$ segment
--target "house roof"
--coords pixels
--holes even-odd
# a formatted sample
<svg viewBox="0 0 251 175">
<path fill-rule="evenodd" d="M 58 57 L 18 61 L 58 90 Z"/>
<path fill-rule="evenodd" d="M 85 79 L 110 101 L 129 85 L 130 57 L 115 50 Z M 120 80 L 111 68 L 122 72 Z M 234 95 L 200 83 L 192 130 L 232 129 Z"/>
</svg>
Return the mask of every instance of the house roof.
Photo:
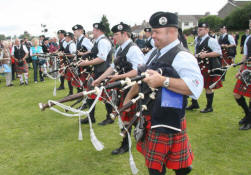
<svg viewBox="0 0 251 175">
<path fill-rule="evenodd" d="M 246 4 L 251 2 L 251 0 L 243 1 L 232 0 L 228 0 L 228 1 L 218 12 L 218 13 L 224 9 L 224 7 L 225 9 L 227 5 L 230 5 L 237 8 L 240 7 L 244 6 Z"/>
</svg>

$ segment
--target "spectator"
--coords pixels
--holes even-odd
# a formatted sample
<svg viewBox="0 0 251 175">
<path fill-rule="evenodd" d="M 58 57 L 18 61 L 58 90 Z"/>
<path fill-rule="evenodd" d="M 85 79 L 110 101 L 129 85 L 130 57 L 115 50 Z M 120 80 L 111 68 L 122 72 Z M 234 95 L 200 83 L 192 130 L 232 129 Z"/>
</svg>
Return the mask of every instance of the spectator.
<svg viewBox="0 0 251 175">
<path fill-rule="evenodd" d="M 143 34 L 139 34 L 139 38 L 136 39 L 135 42 L 138 46 L 140 49 L 146 48 L 145 47 L 145 40 L 143 38 Z"/>
<path fill-rule="evenodd" d="M 43 80 L 44 82 L 44 77 L 43 79 L 41 68 L 40 70 L 38 55 L 42 53 L 43 53 L 42 47 L 40 46 L 39 45 L 39 40 L 37 38 L 33 38 L 32 43 L 33 46 L 30 49 L 30 54 L 32 57 L 32 63 L 34 71 L 34 82 L 37 83 L 37 72 L 39 68 L 39 74 L 41 83 Z"/>
<path fill-rule="evenodd" d="M 1 55 L 0 60 L 1 63 L 0 63 L 4 69 L 3 73 L 4 73 L 6 80 L 6 86 L 9 87 L 14 85 L 11 82 L 11 56 L 9 48 L 8 49 L 9 43 L 7 41 L 3 41 L 2 44 L 3 46 Z"/>
<path fill-rule="evenodd" d="M 12 49 L 11 55 L 14 57 L 16 66 L 16 71 L 20 80 L 20 85 L 23 85 L 25 83 L 27 86 L 28 84 L 28 67 L 27 63 L 25 59 L 28 55 L 29 52 L 28 51 L 26 47 L 26 46 L 21 44 L 19 39 L 16 39 L 15 42 L 15 44 Z M 24 75 L 25 82 L 24 83 L 23 76 Z"/>
</svg>

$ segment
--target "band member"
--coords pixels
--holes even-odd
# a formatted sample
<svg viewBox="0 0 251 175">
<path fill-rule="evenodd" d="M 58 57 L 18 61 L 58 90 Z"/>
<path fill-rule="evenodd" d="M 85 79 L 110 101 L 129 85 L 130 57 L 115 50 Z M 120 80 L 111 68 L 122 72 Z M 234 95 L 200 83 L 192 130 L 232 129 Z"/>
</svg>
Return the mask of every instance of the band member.
<svg viewBox="0 0 251 175">
<path fill-rule="evenodd" d="M 78 25 L 73 26 L 72 29 L 74 33 L 74 35 L 77 39 L 76 44 L 77 46 L 78 56 L 82 56 L 87 54 L 90 53 L 93 46 L 92 42 L 87 38 L 85 36 L 85 31 L 82 25 L 76 24 Z"/>
<path fill-rule="evenodd" d="M 207 104 L 206 108 L 199 112 L 204 113 L 213 112 L 213 108 L 212 105 L 214 96 L 214 92 L 213 91 L 209 86 L 216 82 L 217 80 L 218 82 L 213 88 L 213 89 L 217 89 L 221 87 L 222 87 L 222 85 L 221 81 L 218 81 L 219 79 L 221 75 L 211 71 L 215 68 L 220 68 L 221 66 L 219 61 L 219 57 L 222 55 L 221 49 L 216 39 L 210 37 L 208 34 L 209 31 L 208 24 L 204 23 L 199 23 L 198 30 L 198 36 L 195 41 L 196 54 L 195 55 L 198 60 L 199 65 L 201 70 L 201 72 L 204 78 L 204 87 L 206 92 Z M 199 106 L 197 100 L 192 99 L 192 104 L 188 107 L 185 109 L 190 110 L 199 108 Z"/>
<path fill-rule="evenodd" d="M 180 41 L 178 39 L 178 18 L 176 14 L 167 12 L 157 12 L 151 16 L 149 23 L 152 27 L 152 34 L 157 50 L 156 54 L 151 57 L 150 58 L 147 64 L 148 69 L 155 69 L 153 70 L 148 70 L 149 77 L 145 78 L 143 81 L 153 88 L 158 88 L 157 94 L 150 112 L 150 116 L 148 116 L 145 136 L 143 136 L 143 140 L 137 143 L 137 150 L 141 152 L 144 156 L 146 165 L 150 175 L 164 175 L 166 171 L 166 167 L 175 171 L 176 175 L 187 175 L 191 170 L 191 166 L 193 159 L 191 148 L 186 131 L 185 107 L 186 103 L 186 96 L 189 96 L 198 99 L 203 89 L 203 78 L 196 60 L 193 55 L 188 52 L 185 48 L 180 45 Z M 180 78 L 173 78 L 159 74 L 156 70 L 159 68 L 167 69 L 172 69 L 178 74 Z M 138 85 L 132 87 L 126 97 L 124 105 L 138 93 Z M 174 99 L 166 98 L 163 96 L 172 96 L 173 92 L 178 96 Z"/>
<path fill-rule="evenodd" d="M 65 36 L 66 45 L 65 45 L 64 49 L 64 53 L 68 55 L 70 60 L 71 59 L 73 59 L 70 57 L 76 53 L 76 45 L 73 40 L 74 36 L 73 33 L 69 32 L 67 32 Z M 68 80 L 68 84 L 69 90 L 68 96 L 73 94 L 73 87 L 71 83 L 71 80 Z"/>
<path fill-rule="evenodd" d="M 243 54 L 244 44 L 246 39 L 250 34 L 249 35 L 250 30 L 248 29 L 246 29 L 245 34 L 242 35 L 240 45 L 241 54 Z"/>
<path fill-rule="evenodd" d="M 94 67 L 94 80 L 96 79 L 105 72 L 108 67 L 109 67 L 112 60 L 112 45 L 108 38 L 104 35 L 105 30 L 105 26 L 101 23 L 94 23 L 93 26 L 93 33 L 95 40 L 94 46 L 93 47 L 91 51 L 91 57 L 94 59 L 87 61 L 89 60 L 82 60 L 79 65 L 80 66 L 88 66 L 93 65 Z M 110 104 L 106 103 L 107 117 L 108 119 L 108 117 L 112 111 L 112 107 Z M 95 107 L 94 107 L 90 114 L 91 121 L 95 124 L 95 119 L 94 115 L 95 111 Z M 90 107 L 94 101 L 93 99 L 88 99 L 87 102 Z M 82 120 L 81 121 L 82 124 L 87 124 L 88 122 L 88 118 L 86 118 Z M 100 125 L 104 124 L 102 122 L 98 124 Z"/>
<path fill-rule="evenodd" d="M 109 81 L 114 81 L 120 79 L 124 79 L 127 77 L 133 77 L 137 75 L 137 71 L 138 65 L 140 65 L 144 64 L 143 56 L 144 58 L 144 56 L 138 46 L 136 46 L 130 38 L 131 36 L 131 31 L 130 26 L 126 24 L 121 22 L 121 23 L 112 27 L 113 36 L 119 46 L 116 51 L 115 54 L 115 59 L 113 64 L 97 79 L 93 82 L 93 85 L 97 85 L 104 79 L 109 76 L 112 79 Z M 122 142 L 121 146 L 118 148 L 112 151 L 112 155 L 121 154 L 128 151 L 129 147 L 128 146 L 128 137 L 125 137 Z M 122 121 L 123 121 L 126 126 L 134 115 L 134 113 L 132 112 L 127 112 L 122 115 Z M 119 107 L 121 107 L 123 103 L 123 99 L 125 98 L 127 92 L 120 93 L 120 103 Z M 109 115 L 108 118 L 102 122 L 104 125 L 113 122 Z M 119 74 L 115 75 L 110 75 L 112 74 L 115 69 Z"/>
<path fill-rule="evenodd" d="M 235 40 L 233 36 L 227 33 L 227 28 L 226 26 L 222 26 L 220 29 L 221 36 L 220 36 L 218 41 L 221 47 L 222 51 L 222 66 L 231 65 L 233 63 L 235 55 L 236 55 L 236 45 Z M 225 73 L 222 79 L 224 82 L 226 73 Z"/>
<path fill-rule="evenodd" d="M 67 46 L 65 46 L 66 44 L 65 37 L 66 31 L 64 30 L 59 30 L 57 33 L 59 40 L 59 50 L 57 51 L 62 52 L 64 52 L 64 48 Z M 62 74 L 60 77 L 60 85 L 58 89 L 57 87 L 57 90 L 61 90 L 65 89 L 64 86 L 64 78 L 65 78 Z"/>
<path fill-rule="evenodd" d="M 144 54 L 146 53 L 154 47 L 154 39 L 153 41 L 151 34 L 152 36 L 152 29 L 150 28 L 146 28 L 144 29 L 146 38 L 147 38 L 146 41 L 145 45 L 146 47 L 142 50 Z"/>
<path fill-rule="evenodd" d="M 26 46 L 21 44 L 19 39 L 16 39 L 15 41 L 15 45 L 13 46 L 11 55 L 14 57 L 16 65 L 16 71 L 20 80 L 20 85 L 23 85 L 24 83 L 22 74 L 24 74 L 25 84 L 28 85 L 28 65 L 25 59 L 28 55 L 29 53 L 26 47 Z"/>
<path fill-rule="evenodd" d="M 82 25 L 76 24 L 78 25 L 73 26 L 72 29 L 74 33 L 75 38 L 76 36 L 76 41 L 77 53 L 78 57 L 83 58 L 88 57 L 89 52 L 90 53 L 93 46 L 93 44 L 89 39 L 85 37 L 85 31 Z M 77 89 L 79 93 L 80 92 L 83 90 L 82 87 L 78 87 Z M 85 75 L 81 75 L 84 76 L 84 80 L 86 77 Z M 87 82 L 86 80 L 85 82 Z"/>
<path fill-rule="evenodd" d="M 241 76 L 241 75 L 244 71 L 251 70 L 250 62 L 248 62 L 245 64 L 240 66 L 240 70 L 236 75 L 237 81 L 234 90 L 234 96 L 238 105 L 241 106 L 245 113 L 245 117 L 239 121 L 239 124 L 243 126 L 240 127 L 240 130 L 246 130 L 251 129 L 251 104 L 250 100 L 251 94 L 251 85 L 247 85 L 245 81 Z M 251 59 L 251 36 L 248 36 L 244 44 L 244 47 L 243 61 L 247 59 Z M 249 108 L 247 105 L 244 96 L 249 98 Z"/>
</svg>

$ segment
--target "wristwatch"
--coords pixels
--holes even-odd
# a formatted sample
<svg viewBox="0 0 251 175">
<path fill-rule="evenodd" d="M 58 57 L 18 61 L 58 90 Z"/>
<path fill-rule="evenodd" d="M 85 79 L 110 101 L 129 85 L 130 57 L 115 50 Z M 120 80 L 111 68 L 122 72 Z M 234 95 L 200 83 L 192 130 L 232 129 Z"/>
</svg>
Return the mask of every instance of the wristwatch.
<svg viewBox="0 0 251 175">
<path fill-rule="evenodd" d="M 169 86 L 170 81 L 169 77 L 166 77 L 165 81 L 163 83 L 163 87 L 168 88 Z"/>
</svg>

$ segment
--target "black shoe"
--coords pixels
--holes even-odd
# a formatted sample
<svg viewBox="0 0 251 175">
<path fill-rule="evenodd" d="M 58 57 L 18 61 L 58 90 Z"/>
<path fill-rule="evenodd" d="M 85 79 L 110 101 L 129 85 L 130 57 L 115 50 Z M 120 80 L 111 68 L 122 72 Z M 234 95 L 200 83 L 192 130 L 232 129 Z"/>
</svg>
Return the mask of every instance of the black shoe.
<svg viewBox="0 0 251 175">
<path fill-rule="evenodd" d="M 84 118 L 86 119 L 81 119 L 81 124 L 88 124 L 89 122 L 88 117 Z M 95 119 L 92 119 L 91 117 L 91 122 L 94 123 L 95 123 Z"/>
<path fill-rule="evenodd" d="M 199 109 L 199 105 L 191 104 L 190 106 L 186 107 L 186 111 L 187 110 Z"/>
<path fill-rule="evenodd" d="M 110 118 L 108 118 L 104 120 L 101 122 L 97 124 L 103 126 L 105 125 L 114 123 L 114 121 Z"/>
<path fill-rule="evenodd" d="M 67 96 L 73 95 L 73 92 L 70 91 Z"/>
<path fill-rule="evenodd" d="M 122 153 L 128 152 L 129 149 L 128 145 L 129 144 L 122 146 L 112 151 L 111 154 L 113 155 L 124 154 Z"/>
<path fill-rule="evenodd" d="M 23 82 L 19 84 L 21 85 L 20 86 L 24 85 L 24 82 Z"/>
<path fill-rule="evenodd" d="M 57 90 L 61 90 L 65 89 L 65 88 L 61 86 L 60 85 L 58 89 L 57 87 Z"/>
<path fill-rule="evenodd" d="M 209 108 L 207 107 L 199 112 L 204 113 L 213 112 L 213 108 L 211 107 Z"/>
<path fill-rule="evenodd" d="M 175 174 L 178 175 L 185 175 L 189 174 L 192 170 L 192 166 L 190 166 L 186 168 L 180 168 L 182 169 L 175 170 Z"/>
<path fill-rule="evenodd" d="M 246 123 L 238 129 L 242 130 L 247 130 L 251 129 L 251 123 Z"/>
<path fill-rule="evenodd" d="M 243 118 L 239 121 L 239 125 L 241 125 L 245 124 L 245 123 L 247 119 L 246 115 L 244 118 Z"/>
</svg>

